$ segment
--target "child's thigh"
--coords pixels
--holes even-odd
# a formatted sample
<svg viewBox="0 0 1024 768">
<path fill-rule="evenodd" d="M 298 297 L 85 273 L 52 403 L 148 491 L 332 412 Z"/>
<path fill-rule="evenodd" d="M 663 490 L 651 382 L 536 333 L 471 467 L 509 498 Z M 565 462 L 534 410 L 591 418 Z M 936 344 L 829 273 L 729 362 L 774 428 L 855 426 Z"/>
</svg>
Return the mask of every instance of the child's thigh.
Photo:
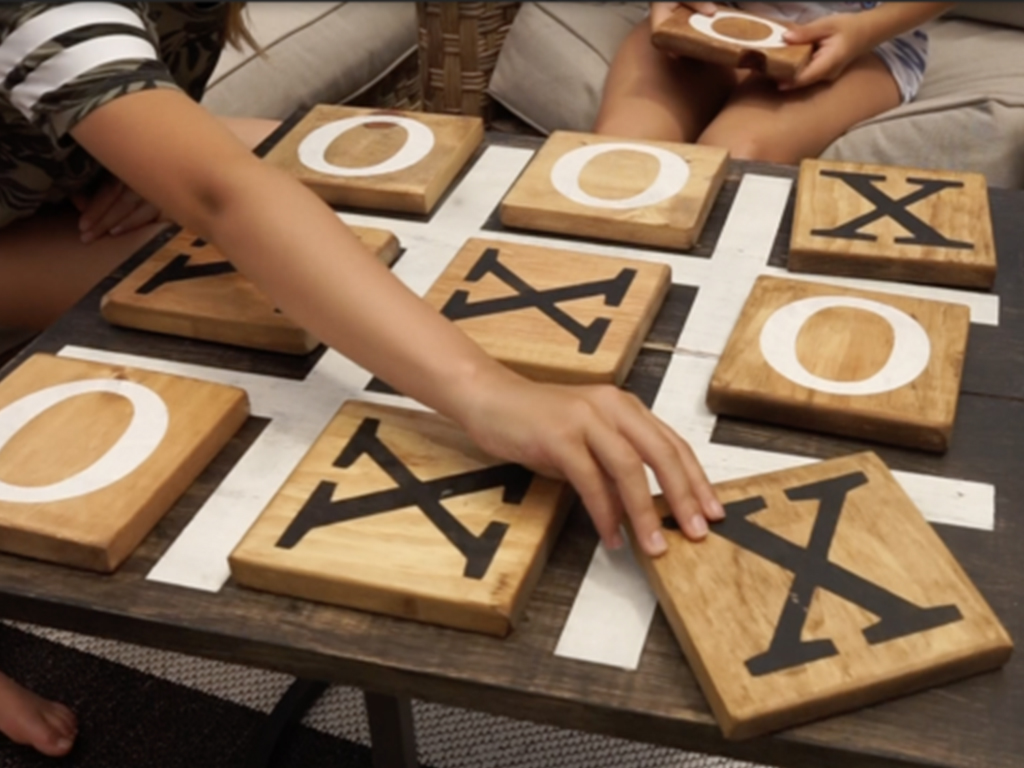
<svg viewBox="0 0 1024 768">
<path fill-rule="evenodd" d="M 636 26 L 616 53 L 605 82 L 602 102 L 594 128 L 594 132 L 626 137 L 670 141 L 693 141 L 725 103 L 736 81 L 735 71 L 690 59 L 672 58 L 652 46 L 649 22 L 645 20 Z"/>
<path fill-rule="evenodd" d="M 794 164 L 805 158 L 819 156 L 830 144 L 854 125 L 901 104 L 901 97 L 895 81 L 885 64 L 873 54 L 867 54 L 856 61 L 835 81 L 787 92 L 779 91 L 772 82 L 760 77 L 750 77 L 735 89 L 728 103 L 700 136 L 699 143 L 726 147 L 734 158 Z"/>
</svg>

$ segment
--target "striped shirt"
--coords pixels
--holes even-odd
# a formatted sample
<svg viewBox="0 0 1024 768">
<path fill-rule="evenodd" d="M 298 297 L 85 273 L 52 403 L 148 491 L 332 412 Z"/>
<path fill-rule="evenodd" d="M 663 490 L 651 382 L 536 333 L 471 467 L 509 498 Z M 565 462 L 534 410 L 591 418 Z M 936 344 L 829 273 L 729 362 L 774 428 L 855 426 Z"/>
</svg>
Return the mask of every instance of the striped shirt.
<svg viewBox="0 0 1024 768">
<path fill-rule="evenodd" d="M 0 227 L 32 214 L 44 204 L 59 201 L 96 183 L 103 168 L 70 137 L 69 131 L 95 109 L 123 95 L 152 88 L 179 88 L 198 101 L 217 61 L 221 49 L 227 6 L 222 3 L 147 3 L 75 2 L 71 3 L 0 3 Z"/>
</svg>

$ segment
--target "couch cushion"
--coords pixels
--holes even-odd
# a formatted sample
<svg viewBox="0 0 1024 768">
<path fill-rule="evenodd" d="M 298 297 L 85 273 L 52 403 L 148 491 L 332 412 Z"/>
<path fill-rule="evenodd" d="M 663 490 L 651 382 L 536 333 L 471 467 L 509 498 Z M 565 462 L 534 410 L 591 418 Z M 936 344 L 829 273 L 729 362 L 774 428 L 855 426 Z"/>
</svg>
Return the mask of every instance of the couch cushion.
<svg viewBox="0 0 1024 768">
<path fill-rule="evenodd" d="M 410 2 L 276 3 L 248 3 L 247 11 L 250 29 L 266 55 L 261 57 L 246 46 L 242 51 L 226 46 L 202 102 L 213 112 L 224 115 L 284 119 L 297 109 L 320 103 L 340 103 L 354 98 L 383 77 L 416 49 L 417 23 L 415 4 Z"/>
<path fill-rule="evenodd" d="M 947 18 L 962 18 L 1016 27 L 1024 29 L 1024 3 L 1005 0 L 1001 2 L 959 2 L 945 14 Z"/>
<path fill-rule="evenodd" d="M 607 71 L 615 52 L 630 30 L 645 16 L 646 3 L 617 3 L 524 3 L 515 19 L 500 53 L 489 87 L 490 94 L 499 102 L 528 123 L 545 133 L 557 130 L 588 131 L 596 116 Z"/>
<path fill-rule="evenodd" d="M 953 19 L 936 22 L 930 30 L 932 44 L 928 70 L 918 99 L 858 125 L 828 148 L 823 157 L 840 160 L 895 163 L 910 166 L 982 171 L 993 186 L 1024 187 L 1024 31 Z"/>
<path fill-rule="evenodd" d="M 973 170 L 984 172 L 993 186 L 1024 186 L 1024 30 L 950 18 L 929 25 L 932 42 L 929 67 L 918 99 L 855 127 L 826 150 L 824 157 L 852 161 Z M 632 27 L 644 17 L 644 4 L 562 3 L 524 3 L 508 35 L 490 85 L 491 95 L 528 123 L 545 133 L 558 129 L 589 131 L 597 114 L 605 75 L 615 52 Z M 1020 5 L 1015 3 L 978 3 L 991 6 Z"/>
</svg>

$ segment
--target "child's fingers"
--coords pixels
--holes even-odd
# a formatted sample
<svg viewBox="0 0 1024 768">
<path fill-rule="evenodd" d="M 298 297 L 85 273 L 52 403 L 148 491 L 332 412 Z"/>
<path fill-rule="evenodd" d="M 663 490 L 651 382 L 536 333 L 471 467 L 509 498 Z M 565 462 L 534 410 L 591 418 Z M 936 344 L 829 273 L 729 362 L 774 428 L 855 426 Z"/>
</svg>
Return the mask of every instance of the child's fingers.
<svg viewBox="0 0 1024 768">
<path fill-rule="evenodd" d="M 708 531 L 704 503 L 708 496 L 714 496 L 706 477 L 689 448 L 663 424 L 635 398 L 630 398 L 633 402 L 632 412 L 622 421 L 621 428 L 625 436 L 639 452 L 641 458 L 653 470 L 674 517 L 688 537 L 695 540 L 703 539 Z M 698 485 L 704 485 L 698 494 Z"/>
<path fill-rule="evenodd" d="M 704 15 L 713 16 L 718 10 L 717 5 L 713 2 L 686 2 L 681 4 L 700 14 Z"/>
<path fill-rule="evenodd" d="M 705 517 L 710 520 L 717 521 L 724 519 L 725 515 L 724 507 L 718 499 L 713 487 L 692 449 L 679 435 L 666 424 L 661 422 L 660 426 L 676 450 L 689 482 L 690 488 L 697 500 Z"/>
<path fill-rule="evenodd" d="M 661 519 L 657 513 L 649 487 L 642 457 L 626 438 L 602 420 L 596 419 L 588 427 L 588 444 L 601 466 L 614 483 L 640 546 L 650 556 L 662 555 L 667 547 L 662 528 Z"/>
<path fill-rule="evenodd" d="M 119 223 L 110 229 L 110 235 L 117 236 L 126 233 L 150 223 L 156 221 L 160 218 L 160 212 L 155 206 L 145 201 L 140 200 L 140 204 L 135 209 Z"/>
<path fill-rule="evenodd" d="M 81 214 L 78 227 L 83 234 L 93 229 L 95 225 L 119 199 L 124 187 L 119 180 L 111 180 L 103 183 L 97 192 L 88 202 Z"/>
<path fill-rule="evenodd" d="M 623 543 L 620 531 L 622 519 L 622 507 L 608 479 L 604 477 L 602 471 L 586 444 L 579 443 L 571 446 L 565 446 L 559 462 L 560 471 L 577 492 L 606 548 L 614 550 L 620 548 Z"/>
<path fill-rule="evenodd" d="M 83 234 L 83 241 L 87 242 L 106 234 L 135 211 L 144 201 L 137 195 L 129 189 L 123 187 L 120 195 L 113 203 Z"/>
</svg>

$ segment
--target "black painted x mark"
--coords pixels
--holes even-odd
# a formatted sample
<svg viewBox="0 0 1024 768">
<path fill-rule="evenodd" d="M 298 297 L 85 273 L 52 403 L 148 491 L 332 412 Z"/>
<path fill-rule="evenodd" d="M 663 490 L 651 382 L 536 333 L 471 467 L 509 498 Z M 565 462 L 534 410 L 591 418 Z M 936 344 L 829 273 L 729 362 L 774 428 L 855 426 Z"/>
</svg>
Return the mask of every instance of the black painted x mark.
<svg viewBox="0 0 1024 768">
<path fill-rule="evenodd" d="M 859 231 L 865 226 L 883 218 L 890 218 L 911 233 L 911 237 L 898 237 L 893 240 L 898 244 L 963 249 L 970 249 L 974 247 L 972 243 L 949 239 L 908 210 L 909 206 L 946 189 L 964 187 L 961 181 L 907 177 L 907 183 L 918 185 L 918 189 L 897 199 L 891 198 L 882 190 L 875 186 L 875 182 L 885 181 L 887 177 L 883 175 L 831 170 L 822 170 L 820 175 L 841 180 L 873 204 L 875 208 L 833 229 L 812 229 L 811 234 L 818 236 L 867 241 L 877 241 L 877 236 Z"/>
<path fill-rule="evenodd" d="M 423 482 L 414 476 L 411 472 L 378 437 L 379 420 L 366 418 L 334 462 L 335 467 L 348 468 L 362 455 L 369 455 L 396 483 L 397 487 L 336 502 L 332 501 L 337 485 L 322 480 L 275 545 L 288 550 L 298 544 L 307 533 L 317 528 L 417 506 L 434 525 L 466 558 L 464 577 L 479 579 L 484 577 L 508 528 L 508 524 L 492 521 L 480 536 L 475 536 L 442 505 L 444 499 L 499 487 L 503 489 L 502 501 L 507 504 L 521 504 L 534 477 L 528 469 L 514 464 L 500 465 Z"/>
<path fill-rule="evenodd" d="M 557 306 L 561 302 L 603 295 L 605 306 L 616 307 L 620 305 L 636 274 L 636 270 L 623 268 L 615 278 L 575 285 L 539 290 L 534 288 L 499 261 L 499 251 L 495 248 L 488 248 L 473 266 L 465 279 L 471 282 L 476 282 L 491 273 L 516 291 L 516 295 L 468 303 L 469 293 L 464 290 L 456 291 L 442 309 L 442 314 L 452 320 L 457 320 L 532 308 L 538 309 L 579 341 L 578 352 L 593 355 L 610 325 L 610 318 L 597 318 L 588 325 L 584 325 Z"/>
</svg>

